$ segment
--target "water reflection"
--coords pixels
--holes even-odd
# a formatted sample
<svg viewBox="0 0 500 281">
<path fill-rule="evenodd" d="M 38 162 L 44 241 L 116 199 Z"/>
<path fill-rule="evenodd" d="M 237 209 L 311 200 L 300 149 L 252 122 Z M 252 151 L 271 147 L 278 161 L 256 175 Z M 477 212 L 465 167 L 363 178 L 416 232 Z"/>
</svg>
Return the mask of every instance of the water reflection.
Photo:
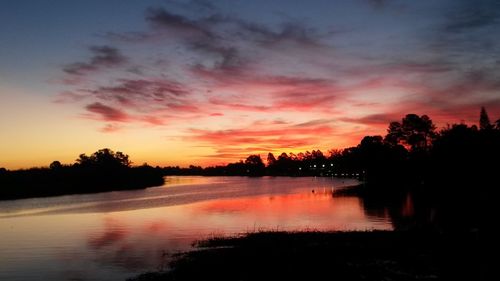
<svg viewBox="0 0 500 281">
<path fill-rule="evenodd" d="M 216 235 L 231 235 L 237 233 L 262 230 L 290 230 L 313 229 L 320 230 L 393 229 L 388 211 L 375 211 L 367 207 L 371 203 L 356 197 L 334 197 L 331 192 L 343 186 L 357 183 L 353 181 L 320 178 L 192 178 L 174 178 L 162 187 L 136 191 L 114 192 L 103 194 L 68 196 L 53 198 L 21 200 L 0 204 L 0 265 L 0 280 L 37 280 L 44 278 L 55 280 L 121 280 L 140 272 L 157 269 L 165 262 L 165 256 L 188 249 L 193 241 Z"/>
</svg>

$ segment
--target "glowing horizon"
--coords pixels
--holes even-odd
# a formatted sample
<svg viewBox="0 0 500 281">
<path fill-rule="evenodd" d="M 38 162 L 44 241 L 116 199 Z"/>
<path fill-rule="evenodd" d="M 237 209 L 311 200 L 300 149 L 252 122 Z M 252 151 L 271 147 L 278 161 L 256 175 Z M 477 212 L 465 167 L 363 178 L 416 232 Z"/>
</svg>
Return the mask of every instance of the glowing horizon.
<svg viewBox="0 0 500 281">
<path fill-rule="evenodd" d="M 207 0 L 133 1 L 80 1 L 71 4 L 58 0 L 49 7 L 40 1 L 17 1 L 5 4 L 0 13 L 0 100 L 0 167 L 11 169 L 47 166 L 54 160 L 72 164 L 80 153 L 90 154 L 104 147 L 129 154 L 136 166 L 146 162 L 152 166 L 225 164 L 243 159 L 250 154 L 285 153 L 319 149 L 325 154 L 329 149 L 354 146 L 366 135 L 384 135 L 390 121 L 398 121 L 407 113 L 427 114 L 439 128 L 452 123 L 478 124 L 480 106 L 485 106 L 493 122 L 500 117 L 500 40 L 494 36 L 500 27 L 500 4 L 492 0 L 467 1 L 457 0 L 412 2 L 395 0 L 317 1 L 212 1 Z"/>
</svg>

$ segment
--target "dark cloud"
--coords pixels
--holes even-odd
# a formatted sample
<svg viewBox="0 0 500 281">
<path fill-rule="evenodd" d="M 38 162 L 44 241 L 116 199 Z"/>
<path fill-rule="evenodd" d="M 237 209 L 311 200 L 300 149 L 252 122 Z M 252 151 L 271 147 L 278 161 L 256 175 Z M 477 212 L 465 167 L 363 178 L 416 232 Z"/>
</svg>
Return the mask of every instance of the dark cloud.
<svg viewBox="0 0 500 281">
<path fill-rule="evenodd" d="M 252 41 L 262 46 L 267 47 L 281 43 L 292 42 L 302 46 L 318 46 L 322 45 L 320 42 L 322 35 L 319 34 L 316 29 L 308 27 L 304 22 L 290 21 L 282 23 L 279 27 L 274 29 L 264 25 L 253 22 L 246 21 L 242 19 L 218 14 L 215 14 L 203 20 L 208 24 L 216 26 L 219 25 L 225 25 L 234 26 L 234 31 L 228 34 L 235 39 L 243 40 L 252 42 Z"/>
<path fill-rule="evenodd" d="M 216 10 L 216 5 L 210 1 L 208 0 L 191 0 L 183 5 L 183 7 L 187 10 L 191 11 L 193 10 L 203 12 L 211 12 L 215 10 Z"/>
<path fill-rule="evenodd" d="M 119 50 L 113 47 L 107 46 L 93 46 L 89 49 L 94 55 L 91 60 L 89 64 L 95 65 L 106 66 L 110 66 L 119 65 L 126 61 L 126 58 L 121 54 Z"/>
<path fill-rule="evenodd" d="M 477 0 L 473 1 L 465 0 L 457 0 L 459 1 L 454 1 L 456 6 L 448 15 L 444 30 L 451 33 L 468 32 L 480 28 L 498 24 L 500 16 L 500 2 L 496 0 Z"/>
<path fill-rule="evenodd" d="M 191 19 L 185 16 L 173 13 L 163 8 L 149 8 L 146 12 L 146 21 L 152 24 L 156 28 L 165 28 L 183 35 L 189 34 L 201 37 L 200 39 L 230 42 L 236 39 L 248 42 L 255 42 L 264 45 L 270 45 L 282 42 L 294 42 L 303 45 L 320 45 L 319 40 L 322 36 L 313 28 L 307 27 L 304 22 L 294 21 L 283 22 L 277 29 L 238 18 L 216 13 L 196 19 Z M 139 40 L 145 38 L 135 33 L 131 33 L 122 37 L 127 38 L 136 38 Z M 209 44 L 206 42 L 194 42 L 198 44 Z M 118 37 L 114 33 L 113 36 Z"/>
<path fill-rule="evenodd" d="M 210 12 L 216 10 L 216 8 L 215 4 L 208 0 L 192 0 L 188 1 L 176 0 L 167 0 L 167 5 L 170 6 L 176 7 L 187 11 L 208 12 Z"/>
<path fill-rule="evenodd" d="M 217 45 L 211 40 L 209 41 L 199 41 L 193 42 L 189 44 L 191 48 L 195 51 L 215 56 L 215 63 L 212 68 L 221 69 L 232 69 L 241 66 L 243 63 L 243 59 L 240 57 L 238 49 L 235 47 L 228 47 Z"/>
<path fill-rule="evenodd" d="M 90 112 L 95 114 L 102 120 L 107 121 L 124 122 L 129 120 L 130 119 L 128 115 L 124 112 L 120 110 L 103 104 L 99 102 L 95 102 L 86 106 L 86 109 Z"/>
<path fill-rule="evenodd" d="M 118 84 L 114 86 L 99 87 L 98 89 L 94 91 L 97 94 L 106 94 L 104 93 L 122 95 L 126 97 L 130 97 L 135 96 L 143 98 L 149 97 L 150 98 L 160 102 L 164 100 L 167 96 L 174 97 L 186 96 L 191 91 L 182 84 L 166 79 L 151 80 L 143 79 L 117 79 Z"/>
<path fill-rule="evenodd" d="M 116 84 L 112 86 L 101 86 L 95 89 L 89 91 L 93 96 L 96 99 L 114 103 L 118 105 L 137 112 L 148 115 L 140 120 L 153 124 L 162 124 L 163 122 L 157 117 L 148 114 L 164 110 L 169 110 L 173 113 L 191 112 L 192 113 L 199 112 L 199 109 L 193 100 L 189 98 L 190 91 L 187 87 L 180 83 L 166 79 L 118 79 Z"/>
<path fill-rule="evenodd" d="M 204 26 L 198 21 L 189 19 L 181 15 L 174 14 L 170 12 L 163 8 L 149 8 L 146 12 L 146 20 L 154 26 L 152 27 L 169 30 L 173 32 L 177 32 L 181 35 L 185 35 L 202 36 L 208 38 L 213 38 L 214 36 L 209 29 Z"/>
<path fill-rule="evenodd" d="M 110 122 L 125 122 L 130 123 L 135 122 L 146 123 L 153 126 L 164 125 L 174 117 L 176 120 L 193 118 L 199 115 L 209 115 L 210 113 L 200 109 L 200 104 L 198 100 L 191 97 L 190 92 L 184 85 L 167 79 L 118 79 L 114 85 L 110 86 L 99 86 L 94 89 L 89 89 L 85 90 L 88 99 L 96 101 L 94 103 L 86 105 L 85 108 L 89 113 L 82 116 L 86 118 Z M 103 132 L 114 132 L 123 128 L 114 124 L 108 124 L 100 130 Z"/>
<path fill-rule="evenodd" d="M 419 73 L 423 74 L 448 72 L 454 70 L 457 65 L 449 60 L 440 59 L 438 60 L 422 60 L 418 61 L 414 60 L 400 60 L 393 63 L 389 63 L 385 65 L 379 66 L 382 69 L 384 69 L 389 72 L 408 73 Z"/>
<path fill-rule="evenodd" d="M 476 59 L 467 63 L 478 62 L 478 59 L 487 59 L 492 56 L 497 57 L 500 51 L 498 38 L 491 34 L 496 34 L 499 28 L 500 20 L 500 2 L 496 0 L 479 0 L 475 1 L 461 0 L 455 0 L 442 12 L 443 20 L 436 28 L 427 30 L 423 39 L 429 42 L 431 51 L 456 60 L 467 60 L 471 58 L 473 53 Z"/>
<path fill-rule="evenodd" d="M 91 46 L 89 49 L 92 54 L 92 56 L 88 62 L 76 62 L 68 65 L 63 68 L 64 72 L 74 75 L 82 75 L 91 72 L 95 71 L 101 68 L 106 68 L 118 66 L 122 65 L 127 62 L 128 59 L 116 48 L 108 46 Z"/>
<path fill-rule="evenodd" d="M 294 41 L 303 45 L 319 45 L 318 40 L 315 29 L 306 27 L 303 23 L 290 22 L 283 25 L 282 29 L 278 32 L 276 32 L 267 38 L 268 43 L 273 43 L 285 41 Z"/>
<path fill-rule="evenodd" d="M 92 72 L 98 69 L 98 67 L 90 64 L 88 63 L 77 62 L 68 65 L 63 68 L 63 71 L 69 74 L 76 75 L 82 75 L 89 72 Z"/>
<path fill-rule="evenodd" d="M 238 67 L 250 63 L 254 60 L 252 56 L 261 51 L 272 49 L 283 51 L 283 48 L 296 48 L 302 50 L 309 48 L 330 48 L 321 42 L 321 38 L 327 35 L 320 35 L 315 29 L 307 27 L 304 22 L 286 22 L 274 28 L 230 16 L 218 14 L 211 10 L 209 15 L 193 18 L 172 12 L 166 8 L 148 8 L 144 19 L 152 26 L 151 30 L 144 32 L 112 33 L 105 34 L 105 38 L 127 42 L 153 42 L 169 40 L 169 42 L 184 45 L 187 49 L 199 54 L 201 58 L 194 57 L 194 67 L 213 69 L 227 69 L 233 71 Z M 204 0 L 199 3 L 187 3 L 188 6 L 196 6 L 202 4 Z M 79 65 L 83 68 L 89 65 Z"/>
<path fill-rule="evenodd" d="M 309 28 L 302 22 L 289 22 L 281 24 L 277 29 L 251 22 L 242 19 L 215 13 L 195 19 L 190 18 L 179 14 L 175 14 L 164 8 L 149 8 L 146 13 L 146 19 L 154 28 L 152 33 L 140 35 L 136 33 L 126 34 L 113 34 L 113 38 L 120 38 L 126 41 L 134 40 L 143 41 L 147 38 L 161 38 L 170 39 L 174 36 L 189 49 L 203 56 L 199 61 L 194 63 L 195 67 L 206 67 L 214 69 L 228 69 L 232 70 L 252 60 L 247 49 L 261 50 L 289 48 L 309 48 L 326 47 L 320 42 L 321 36 L 314 28 Z M 163 31 L 168 31 L 170 36 L 164 37 Z M 207 56 L 213 58 L 211 63 L 206 61 Z"/>
</svg>

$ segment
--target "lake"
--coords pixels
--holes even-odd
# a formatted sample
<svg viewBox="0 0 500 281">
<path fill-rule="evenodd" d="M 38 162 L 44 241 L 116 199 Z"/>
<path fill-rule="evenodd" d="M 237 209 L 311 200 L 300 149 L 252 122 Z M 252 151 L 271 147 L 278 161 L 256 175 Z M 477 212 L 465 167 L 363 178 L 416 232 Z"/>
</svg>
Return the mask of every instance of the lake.
<svg viewBox="0 0 500 281">
<path fill-rule="evenodd" d="M 334 190 L 359 183 L 353 179 L 348 179 L 305 177 L 301 178 L 275 177 L 249 178 L 243 177 L 168 177 L 163 186 L 139 190 L 4 201 L 0 201 L 0 280 L 123 280 L 145 271 L 162 268 L 171 254 L 181 251 L 189 250 L 193 241 L 218 235 L 227 235 L 264 230 L 350 230 L 393 229 L 391 220 L 385 211 L 372 212 L 366 208 L 361 199 L 354 197 L 335 197 L 331 195 Z"/>
</svg>

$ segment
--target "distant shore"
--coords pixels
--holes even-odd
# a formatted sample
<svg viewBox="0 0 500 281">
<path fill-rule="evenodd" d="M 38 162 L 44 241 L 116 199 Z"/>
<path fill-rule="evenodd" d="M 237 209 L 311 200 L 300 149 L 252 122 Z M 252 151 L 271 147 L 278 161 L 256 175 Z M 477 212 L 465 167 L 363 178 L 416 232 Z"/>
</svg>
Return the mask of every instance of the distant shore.
<svg viewBox="0 0 500 281">
<path fill-rule="evenodd" d="M 448 235 L 426 231 L 378 231 L 356 232 L 316 232 L 260 232 L 246 234 L 242 236 L 213 238 L 196 243 L 196 249 L 186 253 L 175 255 L 169 265 L 169 270 L 146 273 L 128 280 L 136 281 L 183 280 L 398 280 L 452 280 L 459 277 L 465 280 L 486 280 L 487 268 L 486 256 L 481 253 L 480 238 L 472 233 L 467 233 Z"/>
<path fill-rule="evenodd" d="M 121 167 L 114 169 L 102 169 L 66 167 L 61 167 L 56 169 L 42 168 L 37 168 L 25 170 L 9 171 L 0 174 L 0 200 L 10 200 L 41 197 L 45 197 L 65 195 L 97 193 L 102 192 L 141 189 L 156 186 L 160 186 L 164 184 L 164 176 L 152 167 Z"/>
</svg>

